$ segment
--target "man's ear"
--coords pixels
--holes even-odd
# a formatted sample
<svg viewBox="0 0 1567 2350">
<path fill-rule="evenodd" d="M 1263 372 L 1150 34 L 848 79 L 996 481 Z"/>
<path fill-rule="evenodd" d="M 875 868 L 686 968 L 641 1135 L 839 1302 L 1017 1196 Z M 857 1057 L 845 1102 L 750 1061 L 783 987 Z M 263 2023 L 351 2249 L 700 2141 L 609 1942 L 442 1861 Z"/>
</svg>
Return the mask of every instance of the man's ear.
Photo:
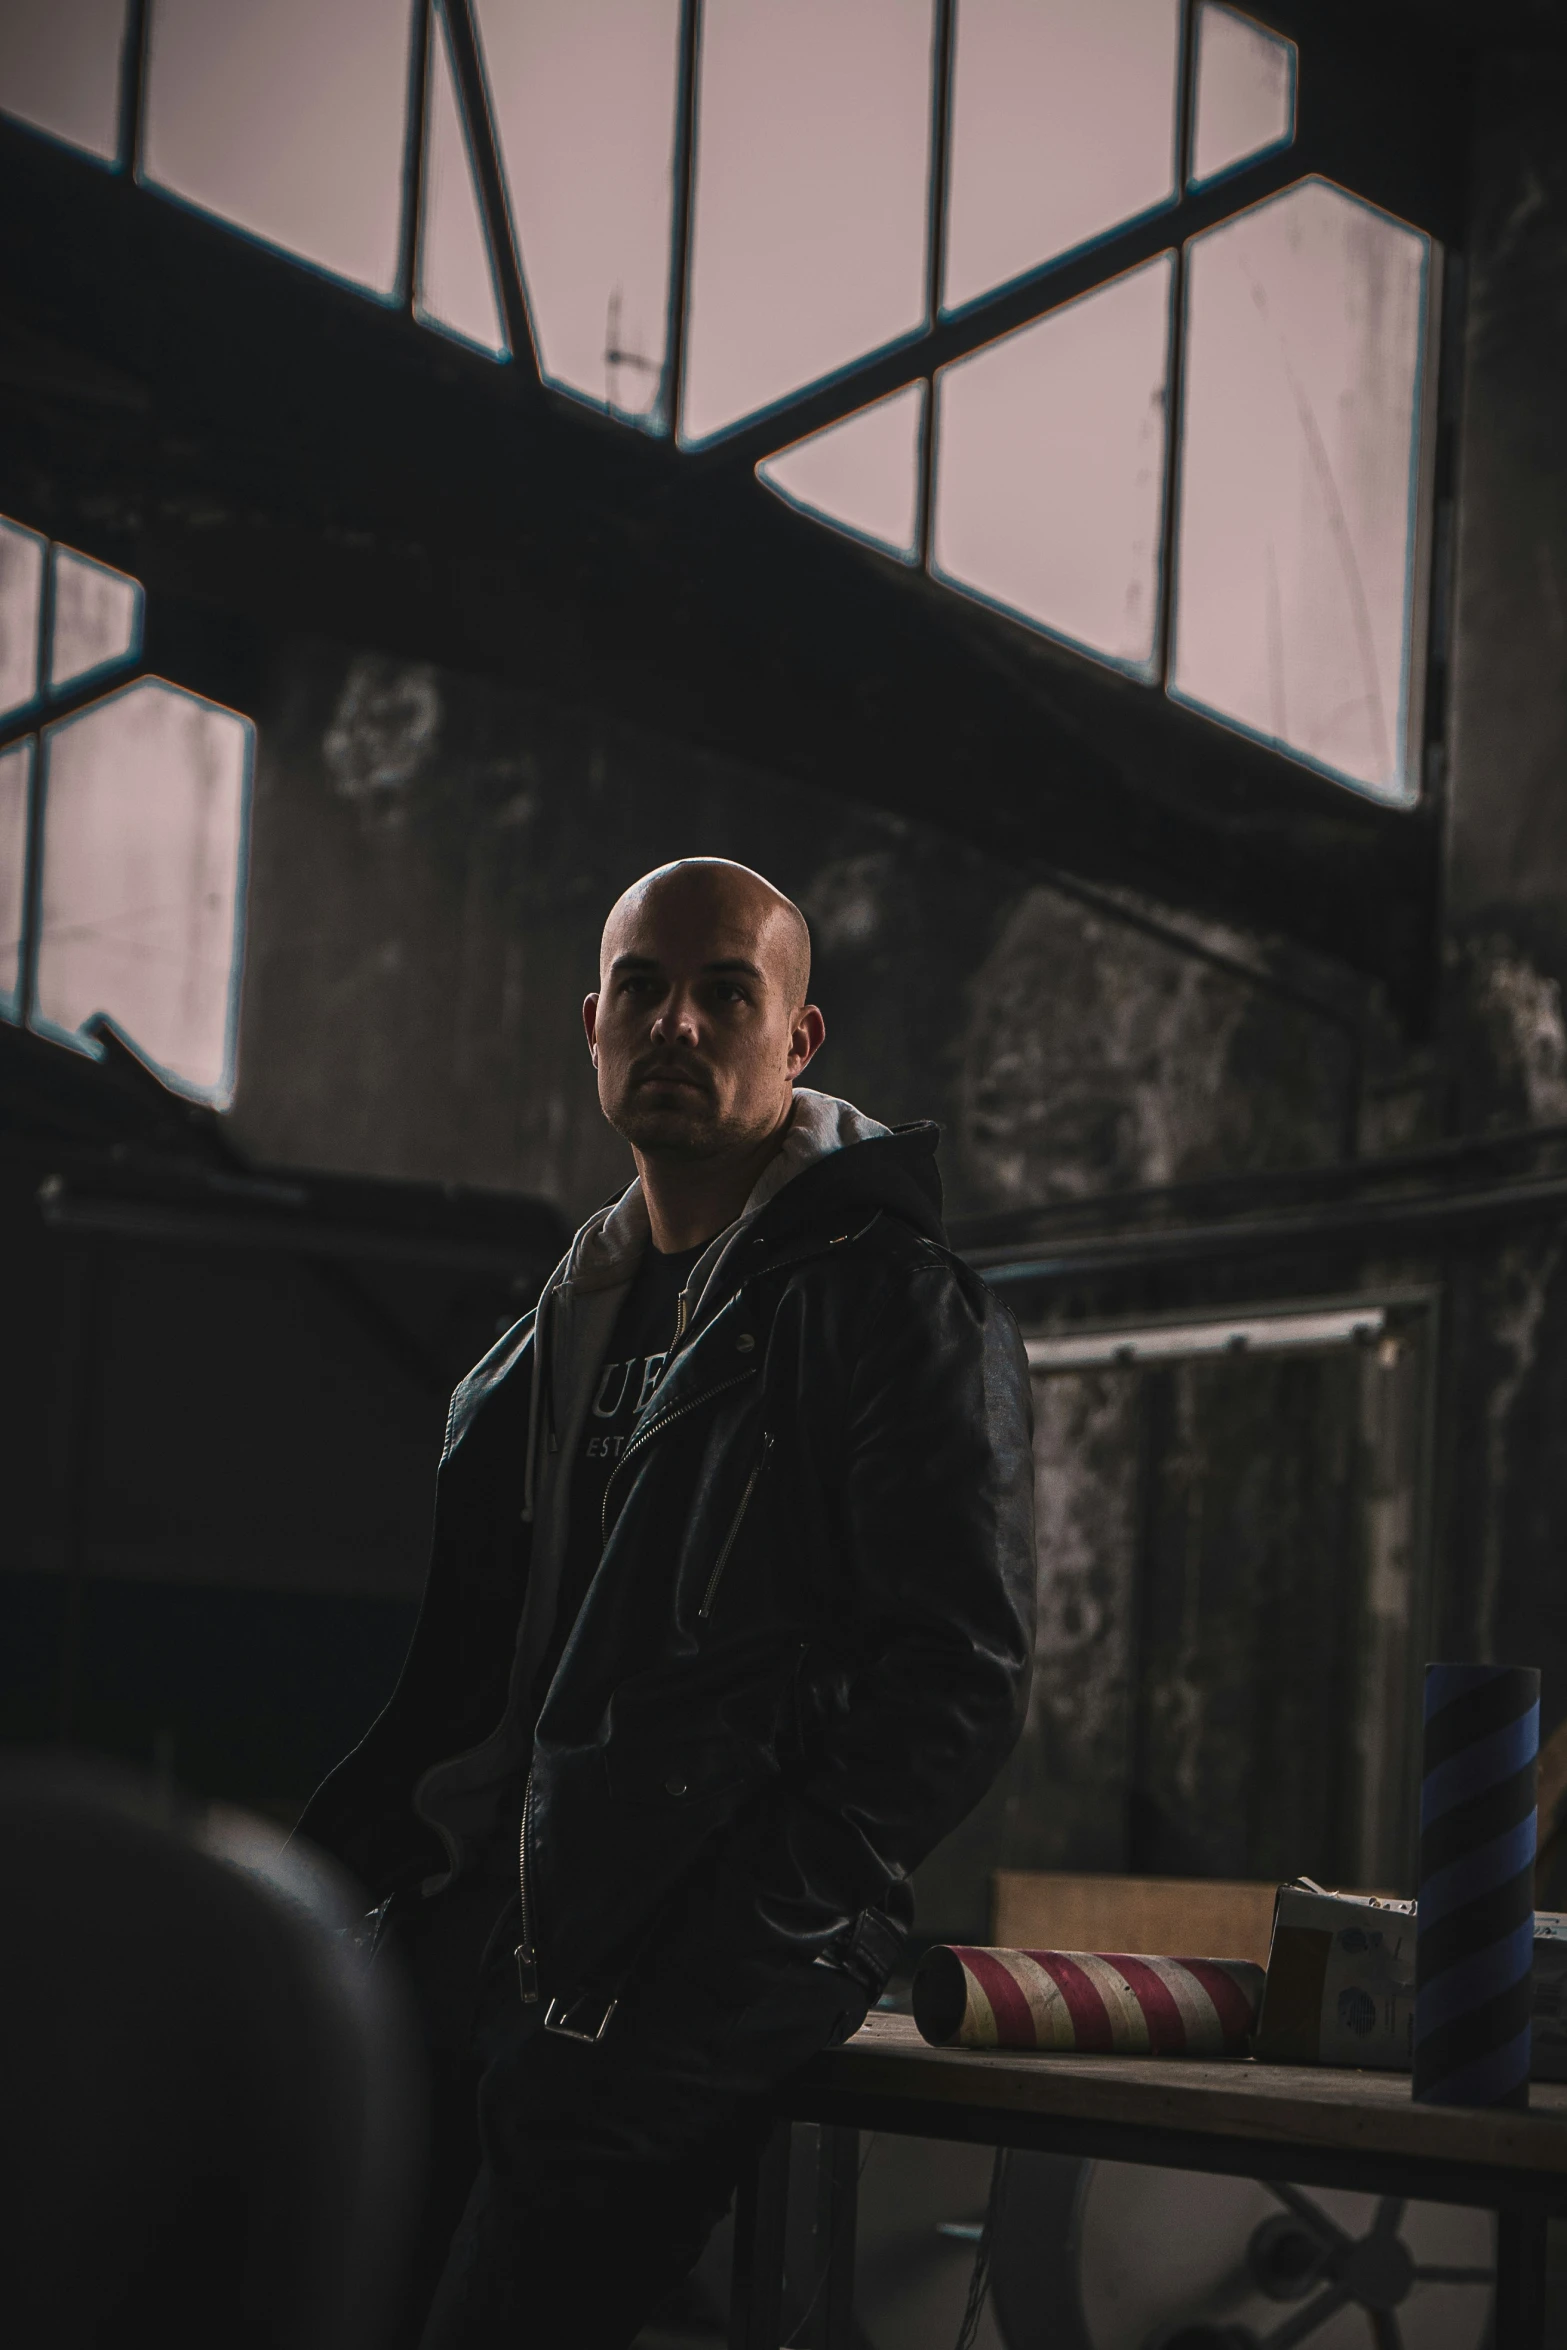
<svg viewBox="0 0 1567 2350">
<path fill-rule="evenodd" d="M 597 1010 L 600 998 L 596 991 L 585 996 L 582 1008 L 583 1025 L 593 1065 L 597 1067 L 596 1021 Z"/>
<path fill-rule="evenodd" d="M 807 1004 L 796 1014 L 792 1028 L 789 1072 L 792 1078 L 801 1074 L 820 1049 L 825 1039 L 825 1024 L 823 1016 L 816 1006 Z"/>
</svg>

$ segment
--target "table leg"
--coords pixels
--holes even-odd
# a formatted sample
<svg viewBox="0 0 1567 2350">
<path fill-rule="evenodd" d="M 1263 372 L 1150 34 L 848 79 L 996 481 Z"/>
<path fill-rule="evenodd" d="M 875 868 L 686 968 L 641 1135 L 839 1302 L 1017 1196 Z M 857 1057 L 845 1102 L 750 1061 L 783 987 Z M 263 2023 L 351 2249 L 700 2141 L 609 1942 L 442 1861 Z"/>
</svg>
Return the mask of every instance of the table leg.
<svg viewBox="0 0 1567 2350">
<path fill-rule="evenodd" d="M 818 2281 L 809 2334 L 810 2350 L 855 2350 L 854 2283 L 859 2162 L 859 2130 L 823 2124 L 820 2128 L 817 2179 L 815 2252 Z"/>
<path fill-rule="evenodd" d="M 1498 2214 L 1495 2319 L 1495 2350 L 1542 2350 L 1545 2336 L 1545 2306 L 1547 2209 L 1537 2202 L 1524 2202 L 1503 2207 Z"/>
<path fill-rule="evenodd" d="M 782 2120 L 773 2125 L 740 2176 L 736 2200 L 728 2350 L 779 2350 L 782 2330 L 782 2298 L 792 2125 Z"/>
</svg>

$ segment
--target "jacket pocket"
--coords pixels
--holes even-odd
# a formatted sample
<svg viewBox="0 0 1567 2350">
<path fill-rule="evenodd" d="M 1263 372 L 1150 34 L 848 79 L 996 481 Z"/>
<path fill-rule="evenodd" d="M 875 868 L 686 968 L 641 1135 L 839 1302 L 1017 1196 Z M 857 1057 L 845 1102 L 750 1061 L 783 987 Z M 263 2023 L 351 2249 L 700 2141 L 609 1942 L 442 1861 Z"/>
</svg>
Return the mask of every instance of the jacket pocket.
<svg viewBox="0 0 1567 2350">
<path fill-rule="evenodd" d="M 753 1496 L 775 1441 L 771 1434 L 763 1431 L 759 1455 L 753 1465 L 709 1578 L 698 1612 L 699 1620 L 710 1618 L 726 1567 L 752 1501 Z"/>
</svg>

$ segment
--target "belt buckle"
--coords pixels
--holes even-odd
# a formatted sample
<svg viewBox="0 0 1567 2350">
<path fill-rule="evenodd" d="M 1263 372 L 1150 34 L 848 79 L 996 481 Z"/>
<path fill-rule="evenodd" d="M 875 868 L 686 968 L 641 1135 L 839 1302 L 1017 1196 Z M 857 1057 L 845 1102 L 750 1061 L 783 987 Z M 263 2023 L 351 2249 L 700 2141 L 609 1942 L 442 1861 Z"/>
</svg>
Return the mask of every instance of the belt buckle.
<svg viewBox="0 0 1567 2350">
<path fill-rule="evenodd" d="M 576 2020 L 585 2007 L 591 2008 L 593 1994 L 582 1993 L 564 2002 L 552 1995 L 543 2022 L 546 2031 L 590 2045 L 601 2043 L 618 2005 L 615 1998 L 597 2002 L 600 2012 L 595 2026 L 591 2022 L 591 2013 L 580 2022 Z"/>
</svg>

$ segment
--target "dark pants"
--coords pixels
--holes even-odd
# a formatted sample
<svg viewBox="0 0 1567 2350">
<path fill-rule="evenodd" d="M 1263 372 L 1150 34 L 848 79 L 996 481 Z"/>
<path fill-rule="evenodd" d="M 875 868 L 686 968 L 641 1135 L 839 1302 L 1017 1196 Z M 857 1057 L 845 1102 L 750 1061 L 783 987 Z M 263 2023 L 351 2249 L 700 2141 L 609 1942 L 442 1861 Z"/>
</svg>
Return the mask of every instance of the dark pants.
<svg viewBox="0 0 1567 2350">
<path fill-rule="evenodd" d="M 432 2350 L 622 2350 L 690 2272 L 732 2196 L 741 2165 L 761 2125 L 761 2097 L 786 2074 L 859 2027 L 868 2003 L 858 1986 L 837 1971 L 809 1964 L 759 1961 L 726 1977 L 693 1921 L 664 1939 L 636 1970 L 602 2041 L 592 2046 L 542 2030 L 543 2006 L 522 2006 L 512 1958 L 517 1914 L 495 1880 L 468 1880 L 424 1906 L 402 1935 L 431 2062 L 433 2143 L 427 2210 L 404 2341 Z"/>
</svg>

